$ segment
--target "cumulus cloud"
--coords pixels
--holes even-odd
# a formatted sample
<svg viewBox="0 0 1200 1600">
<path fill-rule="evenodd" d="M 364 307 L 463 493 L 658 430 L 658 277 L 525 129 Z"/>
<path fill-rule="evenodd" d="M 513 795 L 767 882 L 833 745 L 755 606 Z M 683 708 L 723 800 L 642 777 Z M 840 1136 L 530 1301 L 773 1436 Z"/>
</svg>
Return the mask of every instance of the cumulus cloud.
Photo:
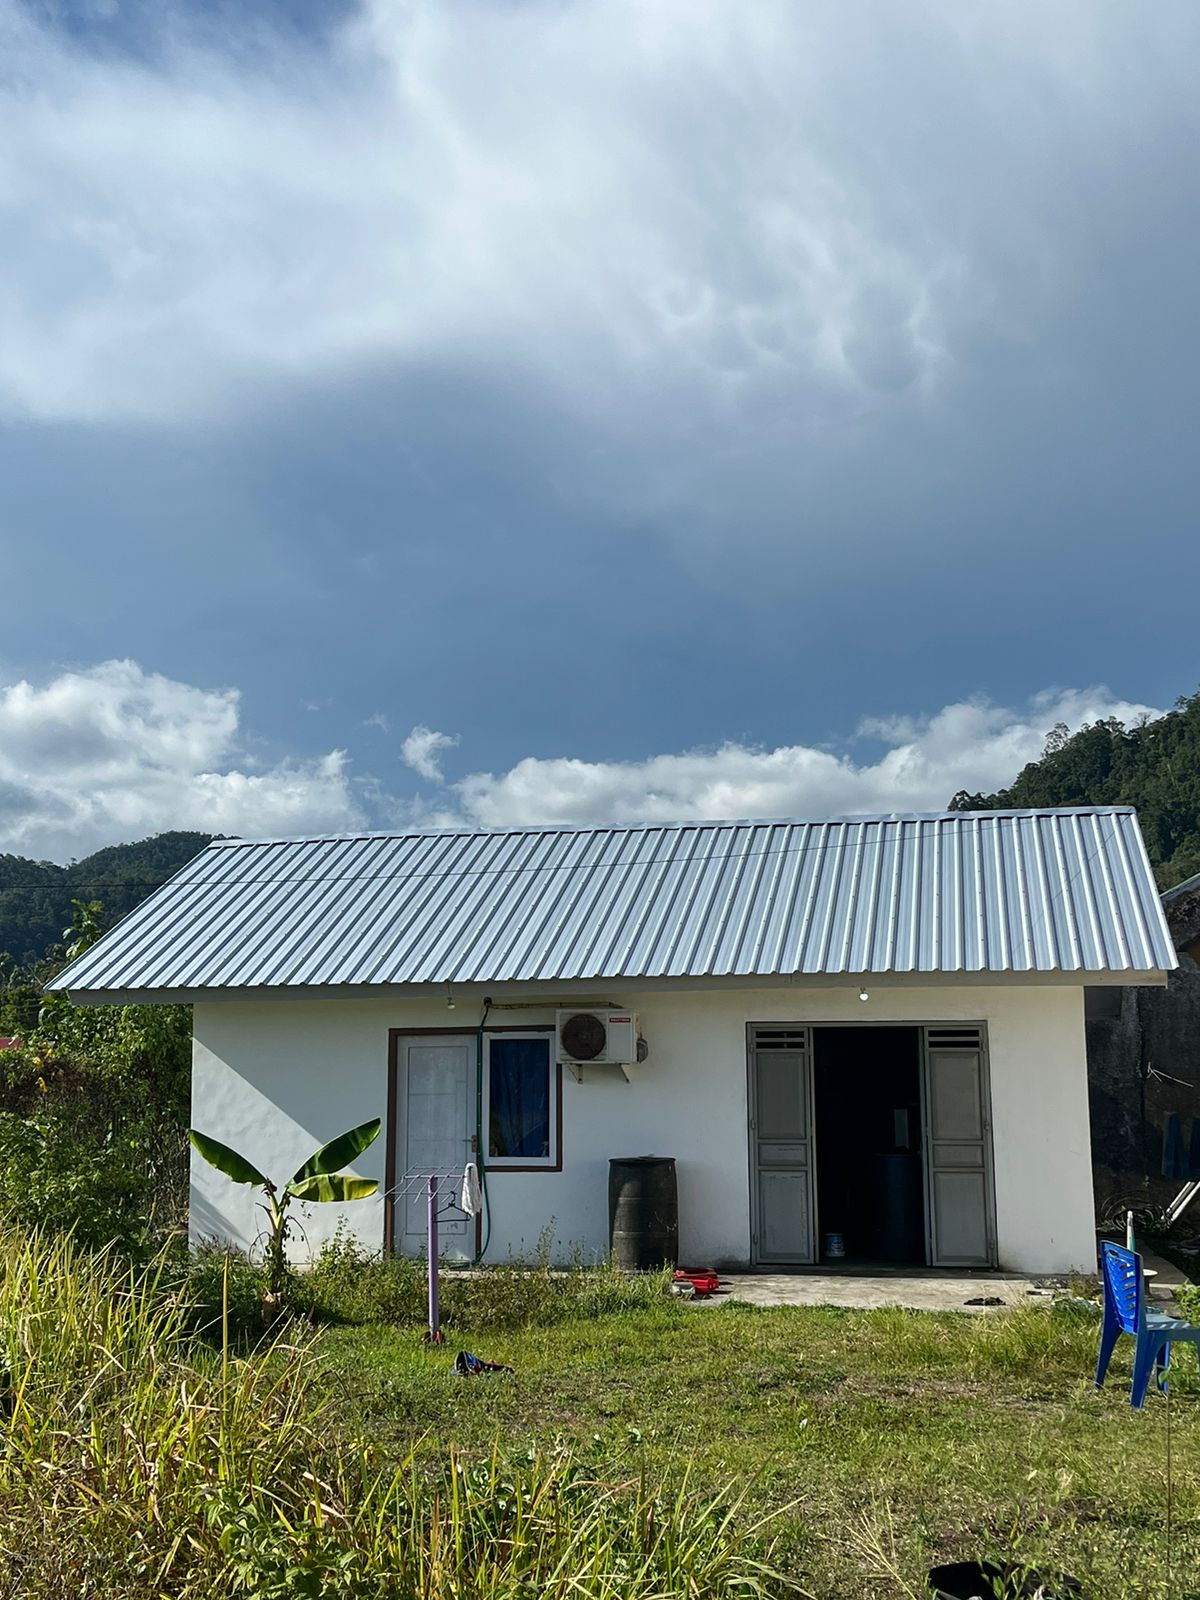
<svg viewBox="0 0 1200 1600">
<path fill-rule="evenodd" d="M 402 743 L 401 752 L 404 763 L 429 781 L 440 782 L 443 776 L 440 761 L 440 752 L 458 746 L 459 737 L 430 729 L 422 725 L 416 725 Z"/>
<path fill-rule="evenodd" d="M 140 57 L 95 51 L 13 0 L 1 0 L 0 193 L 7 242 L 0 270 L 0 400 L 8 413 L 46 418 L 177 417 L 257 396 L 262 379 L 331 374 L 383 360 L 491 369 L 535 381 L 584 412 L 673 414 L 665 395 L 688 396 L 688 414 L 737 415 L 758 431 L 851 417 L 864 405 L 927 394 L 954 364 L 958 330 L 981 316 L 1012 322 L 1005 298 L 1019 281 L 1043 291 L 1057 273 L 1037 211 L 1058 199 L 1065 174 L 1045 169 L 1048 150 L 1104 145 L 1107 124 L 1170 104 L 1171 28 L 1089 5 L 965 7 L 957 0 L 842 8 L 706 0 L 508 5 L 461 0 L 365 0 L 318 50 L 261 33 L 239 54 L 167 10 Z M 989 196 L 964 226 L 962 184 Z M 1044 135 L 1051 113 L 1076 133 L 1061 146 Z"/>
<path fill-rule="evenodd" d="M 579 758 L 523 759 L 503 774 L 476 773 L 450 787 L 460 815 L 468 823 L 496 827 L 533 824 L 826 816 L 861 813 L 942 810 L 959 789 L 988 792 L 1010 784 L 1024 764 L 1041 756 L 1047 733 L 1061 721 L 1073 728 L 1109 716 L 1129 723 L 1144 715 L 1160 716 L 1153 708 L 1120 700 L 1105 689 L 1045 691 L 1021 709 L 1003 708 L 978 699 L 948 705 L 932 716 L 873 719 L 860 725 L 859 736 L 886 746 L 874 759 L 801 744 L 766 750 L 729 742 L 716 749 L 659 755 L 637 762 L 594 762 Z M 444 808 L 438 820 L 453 820 Z"/>
<path fill-rule="evenodd" d="M 1010 783 L 1024 764 L 1040 755 L 1048 732 L 1061 722 L 1073 728 L 1109 716 L 1130 723 L 1156 709 L 1121 700 L 1105 689 L 1046 691 L 1021 708 L 1004 708 L 979 699 L 949 704 L 933 715 L 867 719 L 841 749 L 796 744 L 768 750 L 730 742 L 715 749 L 662 754 L 631 762 L 525 757 L 500 774 L 476 773 L 440 788 L 434 800 L 400 801 L 372 779 L 352 780 L 343 750 L 259 768 L 241 752 L 239 695 L 235 689 L 204 689 L 148 672 L 132 661 L 110 661 L 38 684 L 21 681 L 0 687 L 0 850 L 52 859 L 79 857 L 101 846 L 175 828 L 252 837 L 346 830 L 381 824 L 458 827 L 831 815 L 902 810 L 941 810 L 958 788 L 989 791 Z M 418 724 L 401 747 L 405 763 L 427 781 L 441 784 L 440 754 L 459 739 Z"/>
<path fill-rule="evenodd" d="M 250 836 L 345 829 L 362 823 L 343 751 L 335 750 L 313 760 L 285 761 L 260 770 L 239 755 L 239 695 L 232 689 L 207 690 L 148 672 L 132 661 L 109 661 L 88 669 L 64 672 L 41 686 L 22 681 L 0 687 L 0 850 L 52 859 L 80 857 L 101 846 L 173 828 Z"/>
</svg>

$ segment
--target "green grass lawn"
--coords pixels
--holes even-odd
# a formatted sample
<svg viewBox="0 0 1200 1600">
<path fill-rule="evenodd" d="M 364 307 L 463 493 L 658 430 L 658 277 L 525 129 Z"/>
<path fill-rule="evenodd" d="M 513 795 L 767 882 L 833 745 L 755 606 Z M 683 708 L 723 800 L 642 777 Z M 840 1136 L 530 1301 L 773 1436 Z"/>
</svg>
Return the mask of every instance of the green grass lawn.
<svg viewBox="0 0 1200 1600">
<path fill-rule="evenodd" d="M 342 1391 L 341 1414 L 389 1449 L 428 1451 L 431 1460 L 451 1444 L 470 1452 L 573 1446 L 619 1472 L 689 1463 L 697 1483 L 748 1486 L 747 1522 L 757 1510 L 785 1507 L 777 1556 L 808 1592 L 823 1597 L 922 1594 L 925 1571 L 935 1562 L 990 1553 L 1076 1574 L 1099 1600 L 1166 1595 L 1166 1403 L 1153 1393 L 1142 1414 L 1128 1407 L 1129 1341 L 1124 1341 L 1102 1395 L 1091 1384 L 1099 1325 L 1075 1309 L 1038 1307 L 987 1316 L 800 1308 L 758 1309 L 735 1303 L 706 1307 L 664 1304 L 515 1331 L 449 1333 L 445 1350 L 427 1349 L 414 1329 L 377 1326 L 327 1328 L 318 1342 L 324 1362 Z M 1200 1388 L 1193 1356 L 1184 1352 L 1172 1388 L 1174 1597 L 1200 1593 Z M 460 1380 L 449 1371 L 458 1343 L 515 1367 L 515 1374 Z"/>
</svg>

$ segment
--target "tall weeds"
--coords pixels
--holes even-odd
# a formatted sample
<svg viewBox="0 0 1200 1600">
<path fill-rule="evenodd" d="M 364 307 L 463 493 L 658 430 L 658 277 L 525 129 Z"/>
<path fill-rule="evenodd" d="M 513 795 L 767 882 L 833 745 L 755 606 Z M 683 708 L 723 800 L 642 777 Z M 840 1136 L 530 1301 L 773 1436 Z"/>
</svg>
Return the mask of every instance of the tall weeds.
<svg viewBox="0 0 1200 1600">
<path fill-rule="evenodd" d="M 743 1499 L 734 1493 L 699 1494 L 684 1472 L 670 1485 L 639 1476 L 617 1481 L 565 1452 L 513 1458 L 499 1449 L 480 1462 L 450 1451 L 432 1472 L 412 1459 L 389 1463 L 368 1443 L 346 1438 L 320 1363 L 318 1337 L 289 1330 L 247 1354 L 198 1342 L 188 1332 L 188 1307 L 155 1270 L 131 1270 L 112 1255 L 88 1255 L 71 1242 L 9 1235 L 0 1243 L 0 1595 L 142 1600 L 243 1596 L 264 1600 L 516 1600 L 533 1595 L 581 1600 L 648 1600 L 652 1597 L 777 1594 L 790 1586 L 770 1569 L 770 1528 L 749 1518 Z"/>
</svg>

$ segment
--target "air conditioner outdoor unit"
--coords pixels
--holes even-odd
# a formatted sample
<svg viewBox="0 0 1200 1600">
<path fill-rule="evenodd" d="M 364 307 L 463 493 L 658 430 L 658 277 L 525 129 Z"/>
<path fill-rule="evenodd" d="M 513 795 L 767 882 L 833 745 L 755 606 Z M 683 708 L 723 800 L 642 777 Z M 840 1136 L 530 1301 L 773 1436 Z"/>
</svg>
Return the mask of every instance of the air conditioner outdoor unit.
<svg viewBox="0 0 1200 1600">
<path fill-rule="evenodd" d="M 608 1063 L 627 1065 L 638 1061 L 637 1023 L 632 1012 L 606 1009 L 594 1011 L 557 1011 L 556 1027 L 559 1062 L 569 1065 Z"/>
</svg>

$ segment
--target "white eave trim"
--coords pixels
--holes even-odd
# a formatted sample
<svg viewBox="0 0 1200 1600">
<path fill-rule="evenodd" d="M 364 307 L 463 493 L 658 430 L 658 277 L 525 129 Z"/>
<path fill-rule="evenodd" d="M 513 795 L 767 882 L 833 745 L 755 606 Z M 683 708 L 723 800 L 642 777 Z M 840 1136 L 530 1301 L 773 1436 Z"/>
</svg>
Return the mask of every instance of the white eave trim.
<svg viewBox="0 0 1200 1600">
<path fill-rule="evenodd" d="M 555 1004 L 568 995 L 579 998 L 652 992 L 723 991 L 755 989 L 820 990 L 867 987 L 871 990 L 1004 987 L 1166 987 L 1168 970 L 1115 971 L 992 971 L 937 973 L 849 973 L 683 977 L 651 977 L 473 983 L 434 983 L 403 985 L 295 985 L 180 989 L 64 990 L 71 1002 L 82 1005 L 183 1004 L 218 1002 L 444 998 L 450 986 L 457 1000 L 519 999 L 538 994 Z"/>
</svg>

